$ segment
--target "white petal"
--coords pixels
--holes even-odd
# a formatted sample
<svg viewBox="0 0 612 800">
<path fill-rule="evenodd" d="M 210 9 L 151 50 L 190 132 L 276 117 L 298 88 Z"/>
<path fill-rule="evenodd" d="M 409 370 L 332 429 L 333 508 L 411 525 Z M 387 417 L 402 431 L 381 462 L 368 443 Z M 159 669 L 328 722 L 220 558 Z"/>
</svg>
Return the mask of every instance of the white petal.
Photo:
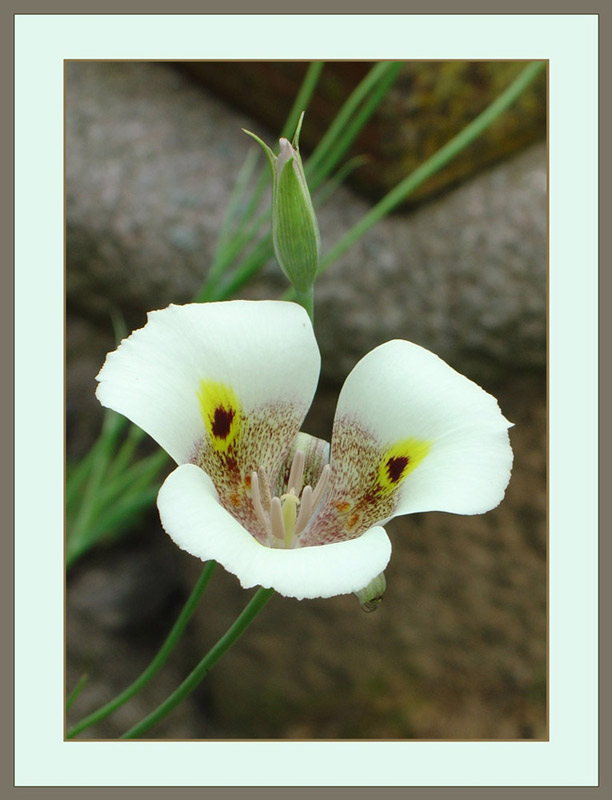
<svg viewBox="0 0 612 800">
<path fill-rule="evenodd" d="M 391 544 L 383 528 L 373 528 L 358 539 L 315 547 L 290 549 L 271 549 L 259 543 L 219 504 L 214 486 L 208 476 L 197 466 L 188 464 L 177 468 L 167 478 L 158 495 L 158 506 L 163 526 L 174 541 L 182 548 L 203 560 L 214 559 L 239 578 L 241 585 L 245 588 L 256 586 L 272 587 L 281 594 L 299 599 L 331 596 L 351 593 L 363 588 L 377 575 L 385 569 L 390 557 Z"/>
<path fill-rule="evenodd" d="M 288 447 L 311 403 L 320 370 L 320 356 L 310 321 L 305 311 L 298 304 L 276 301 L 233 301 L 227 302 L 178 306 L 172 305 L 163 310 L 151 312 L 145 327 L 133 333 L 107 359 L 98 376 L 97 396 L 102 404 L 122 413 L 146 431 L 179 463 L 194 459 L 194 449 L 206 434 L 198 393 L 203 380 L 211 384 L 227 386 L 237 398 L 245 415 L 264 406 L 281 405 L 292 408 L 290 429 L 286 433 Z"/>
<path fill-rule="evenodd" d="M 454 370 L 438 357 L 424 348 L 406 341 L 394 340 L 380 346 L 364 357 L 348 376 L 339 399 L 332 437 L 331 461 L 335 488 L 343 483 L 348 487 L 361 466 L 351 462 L 355 439 L 363 434 L 374 442 L 380 458 L 390 451 L 396 443 L 409 440 L 423 442 L 426 453 L 398 484 L 394 510 L 375 521 L 380 522 L 398 514 L 435 510 L 466 514 L 482 513 L 494 507 L 501 501 L 510 477 L 512 455 L 507 430 L 511 425 L 502 415 L 496 400 L 476 384 Z"/>
</svg>

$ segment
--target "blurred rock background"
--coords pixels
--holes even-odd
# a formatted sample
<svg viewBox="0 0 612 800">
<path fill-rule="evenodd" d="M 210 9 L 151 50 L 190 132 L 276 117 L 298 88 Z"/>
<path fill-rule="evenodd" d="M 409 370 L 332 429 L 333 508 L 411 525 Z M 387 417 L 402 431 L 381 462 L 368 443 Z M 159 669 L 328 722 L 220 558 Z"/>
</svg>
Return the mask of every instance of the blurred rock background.
<svg viewBox="0 0 612 800">
<path fill-rule="evenodd" d="M 363 738 L 497 739 L 546 737 L 546 295 L 547 233 L 545 80 L 539 81 L 487 135 L 393 215 L 375 226 L 317 282 L 316 329 L 323 357 L 321 387 L 304 429 L 329 438 L 338 389 L 354 363 L 371 348 L 390 338 L 407 338 L 429 348 L 497 396 L 512 428 L 515 468 L 507 496 L 499 508 L 483 516 L 416 515 L 395 520 L 388 526 L 394 546 L 385 601 L 375 614 L 363 615 L 354 596 L 300 602 L 277 596 L 194 695 L 149 735 L 166 738 Z M 69 458 L 81 458 L 97 435 L 102 415 L 94 396 L 95 375 L 115 340 L 110 315 L 120 312 L 130 330 L 144 324 L 147 310 L 190 300 L 205 278 L 236 174 L 252 142 L 240 130 L 245 126 L 272 144 L 293 100 L 305 64 L 68 62 L 66 66 L 66 146 L 67 450 Z M 125 688 L 154 656 L 203 565 L 170 543 L 153 508 L 139 529 L 114 546 L 94 550 L 70 571 L 67 581 L 67 690 L 86 672 L 91 677 L 68 718 L 72 723 Z M 483 109 L 521 70 L 515 62 L 409 62 L 353 150 L 371 159 L 319 212 L 324 252 L 361 218 L 374 201 Z M 250 595 L 219 567 L 184 640 L 160 675 L 131 703 L 83 736 L 115 738 L 164 699 L 238 614 Z M 364 72 L 365 64 L 327 64 L 301 137 L 305 156 Z M 252 298 L 279 297 L 286 284 L 272 262 L 239 295 Z"/>
</svg>

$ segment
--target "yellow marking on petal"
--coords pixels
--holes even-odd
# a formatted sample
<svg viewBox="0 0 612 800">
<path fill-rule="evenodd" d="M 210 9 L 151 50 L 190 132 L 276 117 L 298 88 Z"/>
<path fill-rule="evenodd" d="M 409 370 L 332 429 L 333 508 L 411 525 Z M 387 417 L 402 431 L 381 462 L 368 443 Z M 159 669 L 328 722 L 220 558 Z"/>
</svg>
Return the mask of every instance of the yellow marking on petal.
<svg viewBox="0 0 612 800">
<path fill-rule="evenodd" d="M 422 462 L 427 455 L 431 446 L 431 441 L 410 438 L 398 442 L 386 451 L 380 463 L 378 473 L 378 482 L 383 495 L 388 495 L 394 492 L 402 481 Z"/>
<path fill-rule="evenodd" d="M 220 453 L 227 453 L 235 444 L 240 435 L 241 421 L 241 408 L 237 398 L 231 386 L 218 382 L 201 379 L 198 394 L 200 411 L 210 437 L 213 448 Z"/>
</svg>

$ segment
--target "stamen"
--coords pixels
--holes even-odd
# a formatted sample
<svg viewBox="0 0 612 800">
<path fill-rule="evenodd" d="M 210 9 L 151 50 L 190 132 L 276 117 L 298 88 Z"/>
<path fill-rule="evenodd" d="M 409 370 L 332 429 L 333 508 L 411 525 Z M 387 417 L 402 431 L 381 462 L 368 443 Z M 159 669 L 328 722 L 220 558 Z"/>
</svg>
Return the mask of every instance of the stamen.
<svg viewBox="0 0 612 800">
<path fill-rule="evenodd" d="M 304 489 L 300 501 L 300 509 L 295 524 L 295 535 L 299 534 L 305 527 L 310 518 L 313 509 L 312 502 L 312 497 L 313 491 L 311 486 L 307 485 Z"/>
<path fill-rule="evenodd" d="M 251 493 L 254 512 L 257 519 L 272 539 L 269 546 L 273 547 L 284 546 L 289 549 L 295 544 L 296 538 L 307 526 L 328 485 L 332 469 L 328 463 L 323 467 L 314 491 L 308 484 L 300 491 L 304 475 L 305 457 L 303 451 L 297 451 L 294 457 L 288 479 L 287 492 L 281 495 L 272 497 L 266 474 L 262 468 L 251 472 Z"/>
<path fill-rule="evenodd" d="M 253 507 L 257 518 L 267 532 L 270 532 L 270 523 L 268 518 L 264 511 L 261 501 L 260 487 L 258 473 L 254 470 L 251 474 L 251 487 Z"/>
<path fill-rule="evenodd" d="M 299 494 L 302 484 L 305 460 L 304 452 L 300 450 L 297 450 L 293 459 L 288 480 L 287 488 L 288 492 L 294 491 L 297 496 Z"/>
<path fill-rule="evenodd" d="M 282 512 L 282 506 L 280 498 L 275 497 L 271 499 L 270 510 L 270 514 L 271 532 L 276 539 L 284 540 L 285 536 L 285 531 Z"/>
<path fill-rule="evenodd" d="M 327 463 L 323 469 L 313 492 L 312 501 L 312 509 L 314 510 L 318 504 L 329 482 L 331 474 L 331 466 Z"/>
<path fill-rule="evenodd" d="M 260 496 L 263 509 L 270 509 L 271 495 L 270 487 L 266 471 L 263 467 L 260 467 L 258 472 L 260 491 Z"/>
</svg>

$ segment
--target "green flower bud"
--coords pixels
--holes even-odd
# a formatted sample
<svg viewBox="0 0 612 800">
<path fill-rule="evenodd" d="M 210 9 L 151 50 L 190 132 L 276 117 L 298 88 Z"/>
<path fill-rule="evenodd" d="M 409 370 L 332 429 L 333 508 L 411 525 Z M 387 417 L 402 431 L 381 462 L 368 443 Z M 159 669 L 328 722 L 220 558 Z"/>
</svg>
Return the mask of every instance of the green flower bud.
<svg viewBox="0 0 612 800">
<path fill-rule="evenodd" d="M 380 573 L 364 588 L 354 593 L 359 601 L 362 609 L 367 612 L 375 611 L 382 600 L 386 587 L 386 581 L 384 573 Z"/>
<path fill-rule="evenodd" d="M 318 224 L 308 187 L 298 146 L 298 142 L 303 116 L 301 116 L 293 142 L 281 137 L 279 142 L 280 148 L 278 156 L 261 140 L 249 131 L 245 131 L 262 146 L 269 160 L 273 179 L 272 218 L 272 233 L 274 250 L 280 268 L 298 291 L 307 292 L 312 286 L 317 274 L 320 257 L 320 236 Z"/>
</svg>

